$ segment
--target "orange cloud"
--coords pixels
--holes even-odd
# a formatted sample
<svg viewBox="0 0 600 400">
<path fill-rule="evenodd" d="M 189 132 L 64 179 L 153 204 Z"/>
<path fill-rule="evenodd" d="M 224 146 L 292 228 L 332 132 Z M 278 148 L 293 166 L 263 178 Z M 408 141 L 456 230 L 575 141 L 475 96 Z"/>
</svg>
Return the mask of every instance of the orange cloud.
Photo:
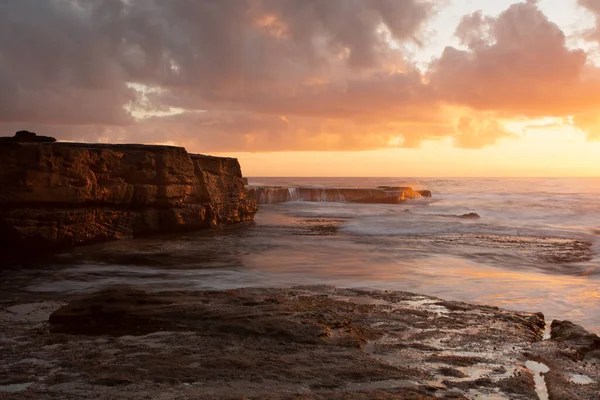
<svg viewBox="0 0 600 400">
<path fill-rule="evenodd" d="M 572 50 L 567 47 L 565 34 L 541 12 L 535 2 L 514 4 L 497 18 L 485 18 L 479 13 L 464 17 L 457 29 L 457 35 L 468 49 L 461 50 L 448 46 L 441 57 L 432 64 L 429 73 L 431 84 L 445 101 L 468 106 L 478 110 L 495 111 L 504 115 L 555 116 L 572 115 L 586 109 L 593 109 L 600 105 L 600 83 L 585 76 L 586 56 L 584 50 Z"/>
<path fill-rule="evenodd" d="M 522 117 L 569 116 L 593 138 L 599 136 L 595 133 L 600 94 L 596 68 L 587 64 L 586 52 L 567 48 L 565 34 L 542 13 L 534 1 L 515 4 L 495 19 L 478 13 L 465 16 L 455 31 L 462 47 L 449 47 L 424 71 L 416 67 L 397 44 L 419 43 L 418 36 L 439 2 L 424 0 L 225 0 L 213 1 L 113 0 L 49 1 L 22 0 L 8 3 L 0 15 L 0 66 L 0 129 L 7 133 L 24 128 L 70 140 L 98 140 L 177 143 L 211 151 L 358 150 L 400 146 L 417 147 L 425 140 L 450 138 L 457 147 L 476 148 L 492 145 L 501 138 L 513 136 L 504 127 L 503 120 Z M 581 0 L 582 5 L 598 12 L 597 1 Z M 155 112 L 154 117 L 139 119 L 132 116 Z M 173 108 L 182 112 L 168 116 Z"/>
</svg>

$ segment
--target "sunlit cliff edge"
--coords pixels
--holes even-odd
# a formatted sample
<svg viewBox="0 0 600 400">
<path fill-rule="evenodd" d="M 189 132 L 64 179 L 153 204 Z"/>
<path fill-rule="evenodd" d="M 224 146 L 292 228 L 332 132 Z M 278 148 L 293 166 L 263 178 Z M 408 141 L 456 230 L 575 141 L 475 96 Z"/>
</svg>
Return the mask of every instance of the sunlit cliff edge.
<svg viewBox="0 0 600 400">
<path fill-rule="evenodd" d="M 129 145 L 74 143 L 58 143 L 52 138 L 37 136 L 32 132 L 20 131 L 14 138 L 0 138 L 0 246 L 11 249 L 26 246 L 31 249 L 51 249 L 69 247 L 89 243 L 154 234 L 207 228 L 251 220 L 257 210 L 256 202 L 248 198 L 237 159 L 188 154 L 184 148 L 178 147 L 133 144 Z"/>
</svg>

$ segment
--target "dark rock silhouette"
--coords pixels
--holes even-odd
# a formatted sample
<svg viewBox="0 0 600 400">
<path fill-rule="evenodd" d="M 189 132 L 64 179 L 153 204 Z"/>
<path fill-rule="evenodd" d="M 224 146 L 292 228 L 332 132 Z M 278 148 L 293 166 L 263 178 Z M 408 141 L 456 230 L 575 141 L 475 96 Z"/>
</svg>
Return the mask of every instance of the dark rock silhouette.
<svg viewBox="0 0 600 400">
<path fill-rule="evenodd" d="M 22 130 L 15 133 L 14 137 L 0 137 L 0 143 L 51 143 L 56 142 L 56 138 L 45 136 L 38 136 L 36 133 L 25 130 Z"/>
<path fill-rule="evenodd" d="M 598 335 L 588 332 L 581 326 L 573 323 L 569 321 L 553 320 L 551 326 L 551 336 L 552 340 L 563 342 L 576 349 L 579 355 L 586 360 L 595 359 L 596 361 L 600 361 L 600 338 Z"/>
<path fill-rule="evenodd" d="M 468 213 L 466 214 L 460 215 L 459 218 L 464 219 L 478 219 L 482 218 L 476 213 Z"/>
</svg>

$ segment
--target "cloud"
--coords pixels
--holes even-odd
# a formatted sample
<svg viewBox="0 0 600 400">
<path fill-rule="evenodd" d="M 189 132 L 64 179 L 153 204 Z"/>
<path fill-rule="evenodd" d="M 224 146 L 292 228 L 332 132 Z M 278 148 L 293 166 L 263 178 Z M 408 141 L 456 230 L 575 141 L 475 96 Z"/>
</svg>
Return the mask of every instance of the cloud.
<svg viewBox="0 0 600 400">
<path fill-rule="evenodd" d="M 458 147 L 476 149 L 494 144 L 499 139 L 509 137 L 514 137 L 515 135 L 507 131 L 502 125 L 499 120 L 491 116 L 482 115 L 479 118 L 467 116 L 460 117 L 455 128 L 457 133 L 454 137 L 455 145 Z"/>
<path fill-rule="evenodd" d="M 596 24 L 595 29 L 588 32 L 588 38 L 594 40 L 600 40 L 600 0 L 577 0 L 577 2 L 581 7 L 585 8 L 590 11 L 595 15 L 596 20 Z"/>
<path fill-rule="evenodd" d="M 440 3 L 428 0 L 109 0 L 0 0 L 0 129 L 6 133 L 25 128 L 65 140 L 179 143 L 200 151 L 354 150 L 396 146 L 417 147 L 422 141 L 451 137 L 456 146 L 476 148 L 492 144 L 500 138 L 509 136 L 499 119 L 525 115 L 573 115 L 575 110 L 598 106 L 597 84 L 586 78 L 586 53 L 566 48 L 564 34 L 542 14 L 534 2 L 516 4 L 495 19 L 476 13 L 465 17 L 455 32 L 463 47 L 448 47 L 425 74 L 406 58 L 401 45 L 410 42 L 420 45 L 420 32 Z M 150 118 L 138 118 L 147 113 L 158 114 Z"/>
<path fill-rule="evenodd" d="M 133 99 L 134 94 L 125 84 L 126 76 L 120 64 L 115 47 L 107 26 L 103 26 L 95 16 L 96 9 L 79 7 L 77 2 L 65 0 L 50 0 L 41 2 L 33 0 L 0 1 L 0 122 L 39 122 L 63 124 L 124 124 L 132 121 L 122 106 Z"/>
<path fill-rule="evenodd" d="M 600 113 L 596 112 L 590 112 L 578 114 L 573 117 L 573 125 L 581 129 L 587 136 L 589 140 L 600 140 Z"/>
<path fill-rule="evenodd" d="M 420 74 L 406 62 L 398 49 L 392 49 L 382 28 L 396 41 L 412 40 L 433 10 L 432 2 L 421 0 L 367 0 L 357 1 L 335 0 L 170 0 L 23 0 L 18 2 L 0 1 L 0 121 L 5 129 L 20 124 L 44 128 L 44 124 L 60 126 L 58 138 L 85 136 L 87 132 L 99 133 L 144 141 L 156 140 L 148 125 L 167 126 L 174 132 L 186 132 L 206 140 L 207 134 L 230 137 L 233 142 L 247 140 L 248 132 L 263 132 L 257 143 L 281 143 L 282 148 L 290 148 L 290 143 L 305 147 L 291 132 L 308 132 L 307 144 L 316 133 L 328 130 L 332 119 L 351 120 L 380 118 L 387 113 L 397 113 L 396 119 L 421 119 L 420 105 L 432 103 L 432 95 L 422 83 Z M 165 111 L 174 107 L 190 110 L 185 116 L 136 122 L 129 111 Z M 191 116 L 200 120 L 204 129 L 193 132 L 184 125 Z M 280 125 L 279 115 L 295 115 L 292 131 Z M 224 130 L 217 133 L 206 125 L 207 116 Z M 347 137 L 339 146 L 352 146 L 353 138 Z M 150 132 L 148 138 L 140 137 L 140 131 Z M 174 134 L 183 141 L 183 134 Z"/>
<path fill-rule="evenodd" d="M 440 58 L 432 64 L 430 71 L 430 83 L 446 101 L 467 106 L 477 110 L 494 111 L 510 115 L 524 115 L 534 117 L 572 115 L 584 109 L 592 109 L 600 106 L 600 88 L 598 81 L 586 78 L 586 53 L 582 50 L 571 50 L 566 45 L 566 37 L 557 25 L 549 21 L 533 1 L 513 5 L 496 18 L 485 18 L 479 13 L 464 17 L 457 30 L 457 35 L 468 49 L 463 50 L 448 46 Z"/>
<path fill-rule="evenodd" d="M 455 128 L 445 121 L 420 123 L 397 122 L 388 120 L 353 120 L 307 116 L 290 116 L 217 110 L 202 112 L 188 112 L 165 117 L 155 117 L 144 120 L 134 126 L 126 128 L 111 128 L 95 134 L 105 141 L 123 141 L 124 136 L 128 141 L 147 141 L 156 143 L 175 144 L 182 145 L 195 152 L 205 152 L 310 151 L 343 151 L 377 149 L 396 146 L 400 144 L 406 147 L 417 147 L 420 141 L 428 138 L 433 139 L 445 136 Z M 69 133 L 72 141 L 93 133 L 88 130 Z"/>
</svg>

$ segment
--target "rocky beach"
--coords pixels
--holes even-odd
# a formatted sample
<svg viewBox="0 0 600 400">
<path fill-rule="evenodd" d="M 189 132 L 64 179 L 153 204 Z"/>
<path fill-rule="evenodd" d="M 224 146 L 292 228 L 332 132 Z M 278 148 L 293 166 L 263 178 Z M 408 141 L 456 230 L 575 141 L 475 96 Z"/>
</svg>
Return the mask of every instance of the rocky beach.
<svg viewBox="0 0 600 400">
<path fill-rule="evenodd" d="M 116 398 L 147 399 L 544 399 L 596 399 L 600 389 L 600 338 L 567 321 L 555 321 L 547 327 L 543 314 L 519 313 L 403 292 L 349 290 L 323 286 L 282 289 L 237 289 L 228 291 L 147 293 L 127 286 L 77 298 L 17 304 L 3 302 L 0 317 L 1 395 L 3 399 L 112 399 Z"/>
<path fill-rule="evenodd" d="M 266 236 L 245 236 L 244 229 L 251 229 L 258 204 L 289 202 L 359 203 L 371 207 L 408 207 L 414 199 L 431 199 L 432 191 L 401 186 L 378 185 L 372 188 L 255 186 L 248 189 L 236 159 L 188 154 L 182 147 L 64 143 L 26 132 L 0 141 L 0 230 L 3 258 L 0 312 L 0 399 L 115 399 L 557 399 L 597 399 L 600 392 L 600 338 L 577 324 L 533 311 L 522 312 L 397 290 L 369 290 L 322 285 L 270 286 L 265 278 L 263 287 L 234 287 L 222 290 L 201 290 L 181 284 L 176 289 L 165 275 L 169 270 L 184 271 L 190 284 L 201 271 L 224 267 L 244 269 L 243 260 L 255 257 L 256 248 L 281 247 Z M 444 233 L 445 236 L 406 238 L 436 246 L 475 246 L 515 251 L 558 266 L 593 260 L 590 242 L 530 236 L 477 235 Z M 301 263 L 310 264 L 310 253 L 318 248 L 303 244 L 302 237 L 329 239 L 343 247 L 339 233 L 353 222 L 348 216 L 307 216 L 291 230 L 274 229 L 271 235 L 293 237 L 304 253 Z M 82 261 L 89 277 L 108 279 L 69 291 L 53 271 L 67 271 Z M 482 217 L 470 209 L 454 214 L 431 214 L 439 224 L 476 224 Z M 121 275 L 154 267 L 152 286 L 141 277 Z M 182 235 L 197 230 L 217 233 L 192 238 L 182 247 Z M 397 211 L 404 219 L 415 218 L 410 208 Z M 211 247 L 225 241 L 231 255 Z M 159 244 L 177 243 L 166 253 Z M 274 221 L 292 217 L 269 214 Z M 163 235 L 144 244 L 145 236 Z M 412 251 L 399 250 L 399 256 L 408 257 Z M 39 286 L 51 284 L 53 290 L 39 290 Z M 114 245 L 90 245 L 118 240 Z M 368 261 L 361 263 L 363 270 L 372 267 Z"/>
</svg>

